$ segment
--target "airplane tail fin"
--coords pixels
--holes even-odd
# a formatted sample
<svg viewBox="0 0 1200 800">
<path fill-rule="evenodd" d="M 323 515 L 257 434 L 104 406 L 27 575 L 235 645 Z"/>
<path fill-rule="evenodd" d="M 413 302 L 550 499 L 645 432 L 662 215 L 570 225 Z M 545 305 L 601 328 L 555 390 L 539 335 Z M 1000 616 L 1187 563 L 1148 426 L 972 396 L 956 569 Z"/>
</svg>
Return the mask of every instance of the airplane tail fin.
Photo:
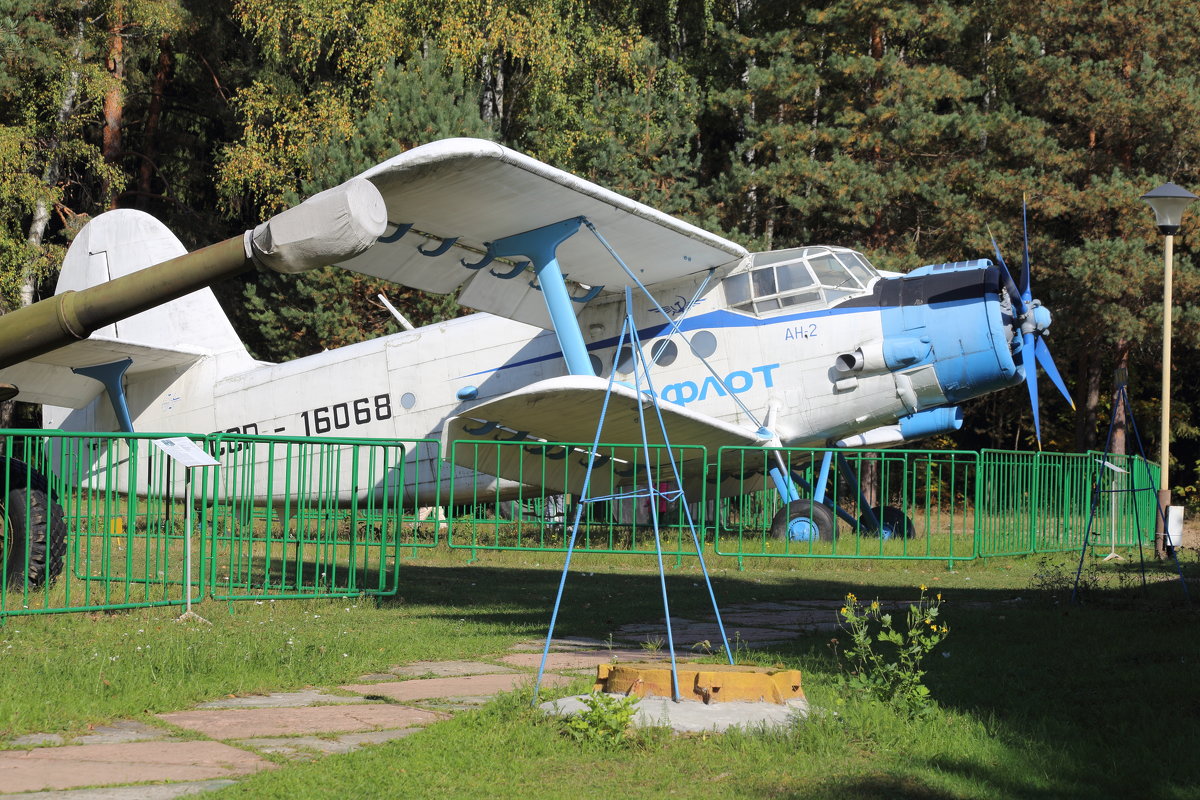
<svg viewBox="0 0 1200 800">
<path fill-rule="evenodd" d="M 131 209 L 120 209 L 101 214 L 89 222 L 76 236 L 64 260 L 55 294 L 70 290 L 81 290 L 132 274 L 149 266 L 186 254 L 187 250 L 167 227 L 150 215 Z M 204 288 L 166 304 L 161 305 L 97 330 L 92 338 L 107 339 L 165 349 L 186 349 L 214 353 L 245 349 L 210 288 Z"/>
</svg>

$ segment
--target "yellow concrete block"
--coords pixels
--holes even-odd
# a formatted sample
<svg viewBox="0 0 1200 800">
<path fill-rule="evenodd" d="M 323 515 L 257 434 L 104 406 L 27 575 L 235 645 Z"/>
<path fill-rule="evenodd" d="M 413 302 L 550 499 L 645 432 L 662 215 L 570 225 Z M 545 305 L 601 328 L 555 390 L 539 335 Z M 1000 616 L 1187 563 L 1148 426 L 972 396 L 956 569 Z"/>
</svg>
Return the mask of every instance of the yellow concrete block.
<svg viewBox="0 0 1200 800">
<path fill-rule="evenodd" d="M 706 703 L 741 701 L 782 704 L 791 699 L 804 699 L 800 670 L 779 670 L 760 667 L 712 664 L 677 664 L 680 699 L 695 699 Z M 672 691 L 670 663 L 640 662 L 599 665 L 594 690 L 627 695 L 672 697 Z"/>
</svg>

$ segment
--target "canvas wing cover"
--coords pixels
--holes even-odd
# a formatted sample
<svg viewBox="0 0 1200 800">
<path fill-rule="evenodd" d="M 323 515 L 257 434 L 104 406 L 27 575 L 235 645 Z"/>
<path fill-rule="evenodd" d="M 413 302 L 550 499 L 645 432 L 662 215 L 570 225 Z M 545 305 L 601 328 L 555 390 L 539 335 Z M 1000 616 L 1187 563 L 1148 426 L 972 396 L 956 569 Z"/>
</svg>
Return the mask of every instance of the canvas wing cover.
<svg viewBox="0 0 1200 800">
<path fill-rule="evenodd" d="M 607 379 L 583 376 L 568 376 L 544 380 L 472 408 L 466 414 L 448 419 L 443 434 L 443 449 L 457 465 L 523 484 L 540 485 L 560 492 L 582 493 L 590 444 L 594 440 L 609 383 Z M 658 469 L 659 480 L 672 476 L 653 402 L 626 385 L 613 384 L 605 411 L 601 442 L 631 443 L 616 450 L 606 447 L 595 465 L 588 496 L 604 496 L 624 487 L 646 483 L 646 455 L 638 410 L 642 406 L 651 467 Z M 754 432 L 669 402 L 660 402 L 659 407 L 672 443 L 671 451 L 682 472 L 685 484 L 695 485 L 703 476 L 705 452 L 713 457 L 722 446 L 761 446 L 764 442 Z M 577 444 L 566 447 L 546 448 L 544 442 Z"/>
<path fill-rule="evenodd" d="M 461 138 L 440 141 L 407 151 L 361 174 L 378 186 L 387 206 L 389 225 L 378 243 L 364 254 L 342 263 L 342 267 L 428 292 L 447 294 L 463 287 L 458 301 L 465 306 L 550 329 L 551 323 L 531 266 L 520 270 L 523 259 L 496 260 L 478 268 L 490 242 L 579 216 L 591 222 L 643 283 L 648 285 L 708 270 L 729 271 L 748 254 L 742 246 L 490 141 Z M 632 281 L 590 231 L 582 229 L 558 247 L 558 259 L 574 296 L 583 297 L 595 287 L 601 292 L 618 292 Z"/>
</svg>

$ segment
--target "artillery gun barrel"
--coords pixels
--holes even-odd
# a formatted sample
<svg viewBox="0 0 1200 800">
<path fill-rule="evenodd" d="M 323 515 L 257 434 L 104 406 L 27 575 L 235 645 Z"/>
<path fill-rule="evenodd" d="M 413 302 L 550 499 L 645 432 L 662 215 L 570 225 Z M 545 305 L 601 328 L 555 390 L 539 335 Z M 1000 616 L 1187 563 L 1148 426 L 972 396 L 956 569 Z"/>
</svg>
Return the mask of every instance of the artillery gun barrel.
<svg viewBox="0 0 1200 800">
<path fill-rule="evenodd" d="M 0 370 L 88 337 L 93 331 L 257 266 L 284 273 L 296 273 L 345 260 L 363 252 L 374 243 L 386 227 L 386 209 L 377 189 L 367 180 L 355 179 L 319 194 L 243 234 L 125 276 L 81 291 L 68 291 L 0 317 Z"/>
</svg>

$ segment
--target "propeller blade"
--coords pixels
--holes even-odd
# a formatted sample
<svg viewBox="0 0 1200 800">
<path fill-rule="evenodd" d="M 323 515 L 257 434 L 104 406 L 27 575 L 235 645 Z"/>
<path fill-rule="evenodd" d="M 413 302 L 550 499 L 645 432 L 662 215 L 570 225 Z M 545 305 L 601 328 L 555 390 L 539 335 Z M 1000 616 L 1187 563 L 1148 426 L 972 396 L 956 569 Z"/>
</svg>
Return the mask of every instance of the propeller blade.
<svg viewBox="0 0 1200 800">
<path fill-rule="evenodd" d="M 1027 205 L 1023 196 L 1022 218 L 1023 226 L 1023 262 L 1020 289 L 1021 289 L 1021 296 L 1023 304 L 1027 304 L 1032 300 L 1031 285 L 1030 262 L 1028 242 L 1027 211 Z"/>
<path fill-rule="evenodd" d="M 1035 351 L 1036 362 L 1041 365 L 1048 376 L 1074 410 L 1075 405 L 1055 364 L 1049 349 L 1043 339 L 1038 337 L 1035 344 Z"/>
<path fill-rule="evenodd" d="M 1024 313 L 1025 309 L 1023 300 L 1020 292 L 1001 254 L 994 236 L 989 232 L 994 250 L 1010 300 L 1018 314 Z"/>
<path fill-rule="evenodd" d="M 1039 450 L 1041 449 L 1039 412 L 1036 359 L 1034 355 L 1036 347 L 1035 341 L 1036 337 L 1032 331 L 1024 334 L 1022 351 L 1025 374 L 1025 380 L 1029 393 L 1035 429 Z"/>
</svg>

